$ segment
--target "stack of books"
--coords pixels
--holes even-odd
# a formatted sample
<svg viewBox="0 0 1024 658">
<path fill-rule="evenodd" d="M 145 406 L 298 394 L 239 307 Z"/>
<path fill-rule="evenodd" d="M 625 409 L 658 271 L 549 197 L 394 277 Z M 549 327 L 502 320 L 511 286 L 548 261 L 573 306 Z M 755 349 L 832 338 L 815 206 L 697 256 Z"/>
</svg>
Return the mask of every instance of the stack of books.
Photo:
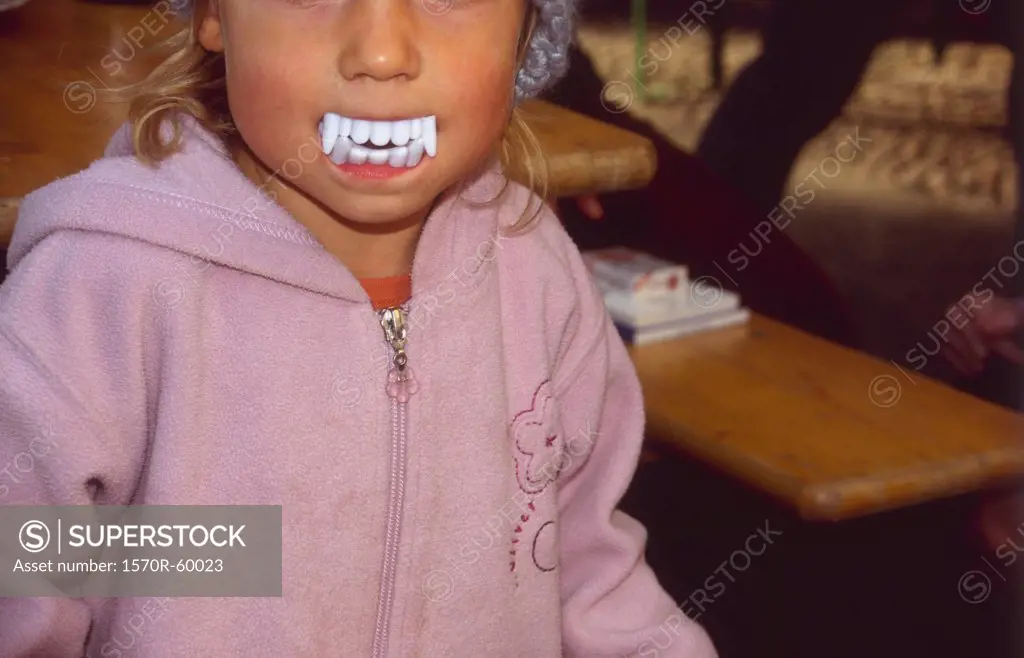
<svg viewBox="0 0 1024 658">
<path fill-rule="evenodd" d="M 742 306 L 740 296 L 722 288 L 714 277 L 700 277 L 691 281 L 687 266 L 672 263 L 642 252 L 622 247 L 583 252 L 583 257 L 598 287 L 602 291 L 607 309 L 625 343 L 639 345 L 671 339 L 713 329 L 745 323 L 749 318 L 749 310 Z"/>
</svg>

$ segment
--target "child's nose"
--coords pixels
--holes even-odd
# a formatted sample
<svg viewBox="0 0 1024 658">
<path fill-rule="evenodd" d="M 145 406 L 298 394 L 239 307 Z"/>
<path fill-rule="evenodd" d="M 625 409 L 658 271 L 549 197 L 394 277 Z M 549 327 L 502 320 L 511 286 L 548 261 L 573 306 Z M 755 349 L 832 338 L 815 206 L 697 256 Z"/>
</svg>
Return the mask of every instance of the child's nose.
<svg viewBox="0 0 1024 658">
<path fill-rule="evenodd" d="M 385 82 L 397 78 L 413 79 L 419 75 L 421 59 L 415 36 L 416 26 L 415 18 L 411 15 L 418 3 L 405 0 L 360 0 L 352 4 L 348 33 L 339 61 L 340 72 L 346 80 L 354 81 L 362 77 Z"/>
</svg>

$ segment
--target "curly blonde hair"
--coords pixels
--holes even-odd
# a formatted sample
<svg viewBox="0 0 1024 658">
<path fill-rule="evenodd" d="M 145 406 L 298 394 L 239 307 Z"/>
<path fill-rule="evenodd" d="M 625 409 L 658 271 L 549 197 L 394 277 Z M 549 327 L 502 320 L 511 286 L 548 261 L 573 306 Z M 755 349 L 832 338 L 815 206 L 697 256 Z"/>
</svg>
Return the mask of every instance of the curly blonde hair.
<svg viewBox="0 0 1024 658">
<path fill-rule="evenodd" d="M 197 40 L 198 17 L 194 16 L 189 24 L 160 45 L 170 53 L 143 81 L 117 92 L 127 102 L 133 147 L 137 157 L 144 163 L 155 165 L 178 151 L 181 145 L 182 127 L 174 118 L 179 114 L 189 115 L 213 135 L 225 141 L 238 136 L 230 111 L 226 86 L 226 74 L 223 54 L 208 51 Z M 524 183 L 539 203 L 527 205 L 512 230 L 525 230 L 540 214 L 548 194 L 548 173 L 540 145 L 518 108 L 513 107 L 500 144 L 500 158 L 506 181 L 493 201 L 501 197 L 508 188 L 512 167 L 518 169 L 525 178 Z M 521 65 L 536 22 L 536 9 L 531 9 L 520 35 L 517 68 Z M 165 141 L 162 132 L 165 122 L 172 128 L 172 138 Z"/>
</svg>

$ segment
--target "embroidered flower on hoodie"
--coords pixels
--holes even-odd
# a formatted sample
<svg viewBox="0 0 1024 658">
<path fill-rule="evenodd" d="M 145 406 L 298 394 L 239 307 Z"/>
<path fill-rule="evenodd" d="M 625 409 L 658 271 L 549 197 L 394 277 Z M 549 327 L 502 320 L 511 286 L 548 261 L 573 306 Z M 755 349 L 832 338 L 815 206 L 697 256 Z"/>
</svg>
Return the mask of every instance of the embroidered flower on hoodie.
<svg viewBox="0 0 1024 658">
<path fill-rule="evenodd" d="M 530 408 L 520 412 L 513 418 L 511 429 L 516 451 L 516 473 L 519 486 L 525 493 L 534 495 L 542 492 L 557 479 L 564 465 L 565 446 L 561 431 L 556 401 L 552 394 L 549 381 L 543 381 L 534 393 Z"/>
<path fill-rule="evenodd" d="M 565 465 L 565 446 L 556 402 L 549 381 L 543 381 L 535 391 L 529 408 L 518 413 L 512 420 L 510 431 L 516 449 L 515 460 L 517 482 L 522 491 L 530 496 L 514 530 L 510 550 L 510 570 L 516 572 L 518 549 L 523 548 L 532 555 L 534 565 L 542 572 L 555 570 L 555 559 L 549 556 L 553 550 L 540 550 L 546 557 L 538 559 L 538 545 L 547 546 L 554 537 L 554 521 L 541 523 L 536 519 L 530 524 L 531 518 L 537 509 L 534 499 L 556 481 Z M 540 524 L 532 541 L 527 538 L 527 528 Z M 539 542 L 541 530 L 549 529 L 544 541 Z"/>
</svg>

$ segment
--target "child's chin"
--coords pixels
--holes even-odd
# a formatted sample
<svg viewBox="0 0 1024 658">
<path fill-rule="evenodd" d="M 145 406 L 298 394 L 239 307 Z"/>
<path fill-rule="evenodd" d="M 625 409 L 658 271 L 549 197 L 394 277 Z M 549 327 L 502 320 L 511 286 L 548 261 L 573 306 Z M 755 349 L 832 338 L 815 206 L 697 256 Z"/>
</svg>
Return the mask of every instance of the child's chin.
<svg viewBox="0 0 1024 658">
<path fill-rule="evenodd" d="M 418 219 L 424 208 L 429 207 L 429 201 L 418 203 L 412 199 L 403 199 L 394 197 L 372 196 L 354 200 L 334 208 L 335 212 L 353 225 L 370 228 L 385 229 L 392 225 L 396 231 L 406 226 L 411 222 Z"/>
</svg>

